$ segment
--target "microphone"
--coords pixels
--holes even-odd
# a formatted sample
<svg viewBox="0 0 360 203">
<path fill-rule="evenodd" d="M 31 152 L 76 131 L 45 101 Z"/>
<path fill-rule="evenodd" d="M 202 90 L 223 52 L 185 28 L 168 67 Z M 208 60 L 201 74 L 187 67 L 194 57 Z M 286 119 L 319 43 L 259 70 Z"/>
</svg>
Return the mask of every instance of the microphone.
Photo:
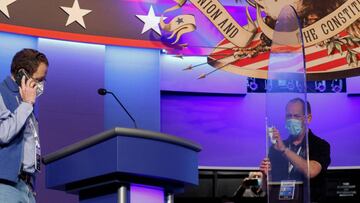
<svg viewBox="0 0 360 203">
<path fill-rule="evenodd" d="M 120 105 L 127 114 L 132 121 L 133 121 L 135 129 L 136 127 L 137 129 L 137 125 L 135 120 L 130 114 L 125 107 L 120 101 L 114 93 L 103 88 L 99 88 L 98 90 L 98 94 L 103 96 L 107 94 L 111 94 Z"/>
<path fill-rule="evenodd" d="M 106 89 L 102 88 L 99 88 L 98 90 L 98 94 L 104 96 L 102 95 L 106 95 L 108 93 Z"/>
</svg>

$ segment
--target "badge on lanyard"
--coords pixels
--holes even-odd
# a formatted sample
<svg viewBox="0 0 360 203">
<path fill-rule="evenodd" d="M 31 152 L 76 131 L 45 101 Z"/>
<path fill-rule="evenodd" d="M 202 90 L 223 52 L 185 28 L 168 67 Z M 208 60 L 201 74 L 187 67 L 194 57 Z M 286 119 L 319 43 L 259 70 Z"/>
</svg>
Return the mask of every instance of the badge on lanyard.
<svg viewBox="0 0 360 203">
<path fill-rule="evenodd" d="M 295 180 L 287 180 L 285 181 L 281 181 L 280 189 L 279 194 L 279 200 L 292 200 L 294 199 L 295 189 Z"/>
<path fill-rule="evenodd" d="M 40 172 L 41 168 L 41 154 L 40 145 L 38 140 L 36 140 L 35 143 L 35 170 L 39 172 Z"/>
<path fill-rule="evenodd" d="M 40 172 L 41 170 L 41 151 L 39 137 L 34 123 L 32 119 L 30 119 L 30 123 L 32 127 L 35 141 L 35 148 L 34 152 L 35 150 L 34 156 L 35 164 L 34 166 L 36 171 Z"/>
</svg>

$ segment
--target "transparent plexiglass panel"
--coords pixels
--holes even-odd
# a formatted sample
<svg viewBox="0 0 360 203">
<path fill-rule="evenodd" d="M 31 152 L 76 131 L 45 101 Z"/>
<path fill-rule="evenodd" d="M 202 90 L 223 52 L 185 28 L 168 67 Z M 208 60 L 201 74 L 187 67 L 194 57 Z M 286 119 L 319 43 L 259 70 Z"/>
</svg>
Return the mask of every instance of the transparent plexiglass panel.
<svg viewBox="0 0 360 203">
<path fill-rule="evenodd" d="M 301 28 L 298 17 L 293 7 L 287 6 L 282 9 L 275 25 L 269 62 L 266 99 L 267 156 L 270 161 L 271 167 L 267 178 L 268 202 L 274 203 L 277 202 L 285 203 L 289 202 L 294 203 L 309 203 L 309 187 L 308 170 L 309 162 L 308 156 L 307 125 L 308 119 L 306 107 L 306 76 L 304 58 L 304 51 L 301 33 Z"/>
</svg>

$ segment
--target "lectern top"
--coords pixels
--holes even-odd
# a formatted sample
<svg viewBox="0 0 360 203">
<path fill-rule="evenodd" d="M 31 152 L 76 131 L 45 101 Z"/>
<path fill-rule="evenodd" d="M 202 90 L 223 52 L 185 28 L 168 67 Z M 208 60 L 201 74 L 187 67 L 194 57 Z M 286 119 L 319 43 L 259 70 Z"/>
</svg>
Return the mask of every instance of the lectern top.
<svg viewBox="0 0 360 203">
<path fill-rule="evenodd" d="M 77 152 L 85 148 L 92 146 L 109 139 L 117 136 L 136 137 L 141 138 L 161 141 L 170 143 L 178 145 L 184 147 L 188 148 L 197 152 L 201 151 L 201 147 L 198 145 L 187 140 L 177 137 L 161 133 L 144 130 L 128 128 L 123 128 L 117 127 L 112 129 L 111 129 L 88 138 L 63 148 L 57 151 L 50 154 L 46 155 L 43 159 L 44 164 L 48 164 L 61 158 Z"/>
</svg>

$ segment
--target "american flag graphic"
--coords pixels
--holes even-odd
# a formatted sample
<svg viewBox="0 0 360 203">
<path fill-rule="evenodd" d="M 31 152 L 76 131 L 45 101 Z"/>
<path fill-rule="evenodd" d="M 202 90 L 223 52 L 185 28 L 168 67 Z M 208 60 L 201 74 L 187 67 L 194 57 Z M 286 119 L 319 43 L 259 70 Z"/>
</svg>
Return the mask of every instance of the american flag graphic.
<svg viewBox="0 0 360 203">
<path fill-rule="evenodd" d="M 306 74 L 308 80 L 327 80 L 337 78 L 343 78 L 345 77 L 359 75 L 360 73 L 358 66 L 349 65 L 347 57 L 348 49 L 351 49 L 356 58 L 360 56 L 360 49 L 359 45 L 355 43 L 352 47 L 347 47 L 343 44 L 341 47 L 342 52 L 335 48 L 333 50 L 330 55 L 327 46 L 314 45 L 309 47 L 305 47 Z M 223 39 L 208 57 L 208 63 L 215 68 L 250 77 L 266 79 L 269 62 L 270 50 L 259 54 L 255 56 L 236 57 L 236 46 L 231 43 L 226 39 Z M 259 29 L 253 40 L 246 48 L 253 48 L 259 44 L 260 42 L 261 31 Z M 344 31 L 339 34 L 339 39 L 343 39 L 349 36 L 347 32 Z"/>
</svg>

